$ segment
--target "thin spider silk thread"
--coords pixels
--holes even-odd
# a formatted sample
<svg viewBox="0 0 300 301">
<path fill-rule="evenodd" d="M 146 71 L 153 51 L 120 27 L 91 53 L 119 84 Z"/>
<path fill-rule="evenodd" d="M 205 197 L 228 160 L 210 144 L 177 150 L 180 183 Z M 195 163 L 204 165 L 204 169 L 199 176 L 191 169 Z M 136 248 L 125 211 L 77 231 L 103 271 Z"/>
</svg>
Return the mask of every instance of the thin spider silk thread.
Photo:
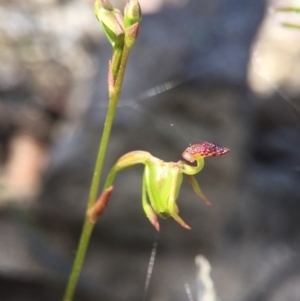
<svg viewBox="0 0 300 301">
<path fill-rule="evenodd" d="M 149 289 L 151 279 L 153 271 L 156 254 L 158 245 L 159 235 L 158 233 L 157 233 L 154 239 L 153 245 L 149 261 L 148 266 L 145 283 L 143 296 L 142 301 L 146 301 L 147 294 Z"/>
<path fill-rule="evenodd" d="M 191 290 L 189 283 L 186 281 L 186 277 L 183 277 L 184 285 L 188 299 L 190 301 L 194 301 L 194 300 Z"/>
</svg>

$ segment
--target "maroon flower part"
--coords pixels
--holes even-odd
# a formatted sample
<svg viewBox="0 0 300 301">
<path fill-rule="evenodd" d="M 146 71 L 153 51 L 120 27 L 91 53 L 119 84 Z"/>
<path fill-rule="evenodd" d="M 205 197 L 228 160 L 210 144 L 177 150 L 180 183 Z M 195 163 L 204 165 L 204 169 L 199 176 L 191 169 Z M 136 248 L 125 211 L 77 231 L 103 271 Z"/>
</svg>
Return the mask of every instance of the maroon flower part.
<svg viewBox="0 0 300 301">
<path fill-rule="evenodd" d="M 196 144 L 189 147 L 182 153 L 182 157 L 186 160 L 192 163 L 193 162 L 201 157 L 215 156 L 219 156 L 226 155 L 229 151 L 229 149 L 227 148 L 211 142 L 203 142 Z"/>
</svg>

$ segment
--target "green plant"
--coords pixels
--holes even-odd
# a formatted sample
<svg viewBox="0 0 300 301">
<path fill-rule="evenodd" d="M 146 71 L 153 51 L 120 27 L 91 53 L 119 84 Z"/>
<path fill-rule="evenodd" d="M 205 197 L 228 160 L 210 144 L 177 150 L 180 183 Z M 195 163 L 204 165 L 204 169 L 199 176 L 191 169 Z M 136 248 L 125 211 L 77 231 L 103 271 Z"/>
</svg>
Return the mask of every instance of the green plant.
<svg viewBox="0 0 300 301">
<path fill-rule="evenodd" d="M 96 0 L 95 5 L 95 13 L 97 18 L 102 26 L 105 33 L 113 48 L 112 55 L 112 59 L 109 61 L 108 78 L 109 104 L 99 149 L 97 157 L 87 205 L 87 212 L 91 213 L 91 208 L 93 208 L 97 199 L 98 190 L 101 178 L 103 164 L 110 135 L 112 125 L 120 94 L 129 53 L 136 39 L 141 19 L 141 13 L 140 6 L 137 0 L 129 0 L 126 5 L 123 17 L 120 11 L 112 6 L 107 0 Z M 91 235 L 95 223 L 95 219 L 91 219 L 90 214 L 87 214 L 84 223 L 72 270 L 70 275 L 69 280 L 63 300 L 66 301 L 71 301 L 73 298 Z M 103 196 L 99 198 L 99 203 L 103 203 L 104 197 L 108 201 L 109 192 Z"/>
<path fill-rule="evenodd" d="M 189 147 L 184 151 L 182 155 L 184 159 L 191 163 L 196 161 L 197 165 L 193 166 L 187 164 L 183 161 L 173 162 L 165 162 L 153 156 L 149 153 L 144 151 L 133 151 L 124 155 L 118 160 L 109 173 L 104 188 L 104 194 L 110 188 L 117 172 L 124 169 L 132 167 L 138 164 L 145 164 L 143 179 L 142 192 L 142 205 L 145 213 L 148 218 L 157 231 L 159 231 L 159 225 L 157 215 L 163 218 L 172 217 L 182 226 L 187 229 L 192 229 L 178 216 L 178 208 L 176 204 L 176 200 L 179 193 L 184 174 L 186 174 L 195 192 L 207 205 L 211 205 L 209 201 L 202 192 L 194 176 L 201 171 L 204 166 L 204 158 L 209 156 L 226 155 L 230 150 L 210 142 L 203 142 Z"/>
<path fill-rule="evenodd" d="M 141 19 L 141 13 L 138 0 L 129 0 L 125 7 L 124 16 L 106 0 L 97 0 L 95 4 L 95 13 L 105 33 L 113 48 L 111 61 L 109 61 L 108 76 L 109 105 L 94 171 L 84 223 L 75 259 L 63 301 L 72 301 L 92 232 L 95 224 L 107 205 L 113 189 L 112 184 L 117 171 L 140 164 L 145 164 L 142 193 L 142 204 L 146 215 L 154 227 L 159 231 L 158 215 L 164 218 L 171 216 L 186 229 L 191 229 L 179 216 L 176 201 L 184 174 L 186 174 L 196 194 L 203 199 L 206 204 L 210 203 L 201 190 L 194 176 L 201 171 L 204 165 L 204 158 L 208 156 L 225 155 L 229 150 L 213 143 L 205 142 L 193 145 L 187 148 L 182 155 L 184 159 L 191 163 L 196 162 L 196 166 L 191 166 L 183 161 L 173 162 L 165 162 L 144 151 L 133 151 L 126 154 L 119 159 L 108 174 L 102 194 L 97 198 L 103 165 L 112 125 L 120 94 L 129 53 L 136 39 Z"/>
</svg>

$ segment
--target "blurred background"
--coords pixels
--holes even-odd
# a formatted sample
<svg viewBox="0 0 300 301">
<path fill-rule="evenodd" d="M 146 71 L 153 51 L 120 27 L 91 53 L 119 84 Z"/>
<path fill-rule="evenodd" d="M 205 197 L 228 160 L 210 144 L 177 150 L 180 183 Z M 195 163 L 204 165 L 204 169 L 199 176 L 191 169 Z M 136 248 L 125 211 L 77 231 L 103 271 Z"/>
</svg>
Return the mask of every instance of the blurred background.
<svg viewBox="0 0 300 301">
<path fill-rule="evenodd" d="M 300 31 L 282 26 L 282 22 L 300 23 L 300 15 L 273 11 L 278 6 L 300 6 L 300 0 L 151 0 L 140 0 L 143 16 L 138 39 L 131 54 L 105 164 L 104 176 L 122 153 L 137 149 L 146 150 L 165 161 L 178 161 L 188 144 L 208 140 L 230 148 L 231 152 L 226 157 L 208 158 L 204 170 L 197 177 L 204 192 L 213 203 L 213 207 L 206 207 L 194 194 L 188 183 L 184 183 L 178 201 L 181 216 L 193 229 L 187 232 L 171 219 L 161 221 L 161 231 L 158 235 L 145 217 L 141 205 L 142 167 L 122 172 L 117 176 L 111 201 L 94 232 L 75 300 L 109 300 L 113 301 L 138 300 L 173 301 L 191 300 L 185 289 L 188 284 L 195 299 L 197 293 L 195 256 L 203 254 L 212 264 L 212 276 L 220 301 L 298 301 L 300 297 Z M 0 0 L 0 278 L 0 301 L 61 300 L 71 267 L 83 221 L 88 192 L 107 107 L 107 64 L 112 51 L 94 15 L 92 0 Z M 154 243 L 158 246 L 149 289 L 144 289 L 149 259 Z M 125 6 L 125 0 L 114 0 L 113 4 L 121 8 Z"/>
</svg>

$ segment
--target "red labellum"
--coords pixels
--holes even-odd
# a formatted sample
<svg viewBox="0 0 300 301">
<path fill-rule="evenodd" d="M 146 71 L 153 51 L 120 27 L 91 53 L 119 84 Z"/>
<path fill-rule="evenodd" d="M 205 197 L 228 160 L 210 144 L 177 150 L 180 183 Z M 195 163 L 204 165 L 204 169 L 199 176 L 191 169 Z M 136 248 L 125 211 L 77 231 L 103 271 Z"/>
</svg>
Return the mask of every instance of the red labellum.
<svg viewBox="0 0 300 301">
<path fill-rule="evenodd" d="M 196 144 L 189 147 L 182 153 L 182 157 L 188 161 L 193 162 L 201 157 L 204 158 L 204 157 L 213 156 L 219 156 L 226 155 L 229 151 L 229 149 L 227 148 L 211 142 L 202 142 L 197 144 Z"/>
</svg>

